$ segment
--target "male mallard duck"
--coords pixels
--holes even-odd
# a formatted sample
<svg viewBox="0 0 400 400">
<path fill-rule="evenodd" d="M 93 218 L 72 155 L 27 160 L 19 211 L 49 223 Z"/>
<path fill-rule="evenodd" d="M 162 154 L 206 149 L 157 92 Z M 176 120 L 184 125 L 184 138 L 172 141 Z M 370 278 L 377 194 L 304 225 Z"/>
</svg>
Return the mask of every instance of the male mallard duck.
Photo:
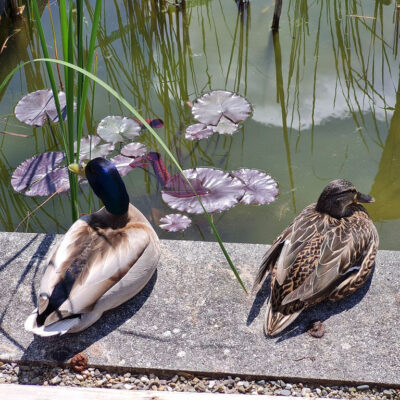
<svg viewBox="0 0 400 400">
<path fill-rule="evenodd" d="M 253 291 L 258 291 L 271 271 L 270 295 L 266 311 L 265 330 L 268 335 L 276 335 L 296 319 L 303 310 L 325 299 L 337 301 L 354 292 L 365 283 L 373 268 L 379 242 L 378 233 L 367 212 L 360 202 L 369 203 L 375 201 L 372 197 L 358 192 L 351 183 L 341 179 L 330 182 L 324 189 L 317 202 L 306 207 L 282 233 L 277 237 L 264 257 L 255 281 Z"/>
<path fill-rule="evenodd" d="M 124 184 L 115 166 L 109 161 L 103 158 L 95 158 L 88 163 L 84 171 L 87 179 L 94 192 L 103 202 L 105 207 L 94 213 L 82 217 L 73 224 L 51 255 L 41 281 L 37 308 L 26 320 L 25 329 L 41 336 L 47 336 L 82 331 L 98 320 L 104 312 L 125 302 L 140 292 L 150 279 L 155 271 L 160 255 L 159 239 L 148 221 L 139 210 L 129 203 L 129 198 Z"/>
</svg>

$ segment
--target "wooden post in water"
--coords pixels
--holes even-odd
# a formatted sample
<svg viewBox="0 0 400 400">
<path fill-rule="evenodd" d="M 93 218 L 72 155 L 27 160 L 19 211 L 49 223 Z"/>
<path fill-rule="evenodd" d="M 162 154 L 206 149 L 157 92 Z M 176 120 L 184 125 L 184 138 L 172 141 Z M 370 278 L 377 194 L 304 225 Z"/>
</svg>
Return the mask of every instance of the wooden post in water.
<svg viewBox="0 0 400 400">
<path fill-rule="evenodd" d="M 279 28 L 279 22 L 281 14 L 282 6 L 282 0 L 276 0 L 275 3 L 275 7 L 274 12 L 272 26 L 271 26 L 273 33 L 278 32 Z"/>
</svg>

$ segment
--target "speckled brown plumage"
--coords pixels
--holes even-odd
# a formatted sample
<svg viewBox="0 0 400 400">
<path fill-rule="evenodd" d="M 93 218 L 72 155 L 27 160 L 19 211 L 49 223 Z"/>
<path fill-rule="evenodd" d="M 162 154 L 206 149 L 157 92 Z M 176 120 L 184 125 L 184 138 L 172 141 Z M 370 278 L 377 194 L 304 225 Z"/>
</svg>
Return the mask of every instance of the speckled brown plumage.
<svg viewBox="0 0 400 400">
<path fill-rule="evenodd" d="M 317 211 L 317 203 L 312 204 L 304 209 L 273 243 L 265 255 L 255 281 L 254 290 L 258 290 L 267 276 L 271 272 L 271 292 L 267 308 L 265 332 L 270 335 L 277 334 L 297 318 L 301 311 L 327 298 L 334 301 L 339 300 L 357 290 L 367 279 L 374 265 L 379 240 L 377 232 L 364 207 L 351 197 L 355 189 L 348 194 L 341 196 L 351 200 L 342 211 L 346 216 L 337 219 L 326 213 Z"/>
</svg>

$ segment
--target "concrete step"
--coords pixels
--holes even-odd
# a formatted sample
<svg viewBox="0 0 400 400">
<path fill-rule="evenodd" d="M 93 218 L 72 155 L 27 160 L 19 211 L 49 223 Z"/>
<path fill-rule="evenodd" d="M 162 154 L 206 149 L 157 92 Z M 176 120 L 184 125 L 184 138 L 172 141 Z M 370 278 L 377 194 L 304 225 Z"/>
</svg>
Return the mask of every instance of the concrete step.
<svg viewBox="0 0 400 400">
<path fill-rule="evenodd" d="M 256 299 L 245 296 L 229 268 L 217 244 L 204 242 L 176 241 L 162 241 L 162 258 L 156 275 L 140 295 L 120 307 L 105 314 L 100 321 L 82 333 L 53 338 L 37 338 L 23 329 L 25 319 L 35 306 L 38 287 L 46 255 L 57 239 L 53 235 L 2 233 L 0 237 L 0 360 L 47 363 L 66 362 L 76 353 L 86 352 L 90 364 L 103 368 L 118 368 L 140 371 L 166 371 L 170 373 L 187 371 L 208 376 L 222 375 L 259 377 L 289 381 L 342 383 L 399 386 L 400 366 L 400 258 L 398 252 L 380 251 L 377 258 L 377 266 L 370 282 L 353 295 L 338 303 L 323 303 L 302 314 L 288 331 L 275 338 L 265 338 L 262 328 L 265 308 L 265 295 Z M 227 249 L 249 289 L 267 245 L 227 244 Z M 320 340 L 309 336 L 306 331 L 311 320 L 323 320 L 327 332 Z"/>
</svg>

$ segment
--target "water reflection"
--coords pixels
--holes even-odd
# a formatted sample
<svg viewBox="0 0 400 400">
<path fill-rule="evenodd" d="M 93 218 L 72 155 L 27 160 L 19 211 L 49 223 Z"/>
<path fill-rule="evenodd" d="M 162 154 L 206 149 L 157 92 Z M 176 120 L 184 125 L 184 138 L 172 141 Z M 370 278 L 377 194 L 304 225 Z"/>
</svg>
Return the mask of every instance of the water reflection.
<svg viewBox="0 0 400 400">
<path fill-rule="evenodd" d="M 184 167 L 214 166 L 229 170 L 244 167 L 264 169 L 280 181 L 281 195 L 277 203 L 264 207 L 237 207 L 231 211 L 213 216 L 226 241 L 270 242 L 302 207 L 314 201 L 327 181 L 339 177 L 347 178 L 363 191 L 371 191 L 378 201 L 369 208 L 374 219 L 385 222 L 379 225 L 382 247 L 398 247 L 391 237 L 400 227 L 400 220 L 395 205 L 400 199 L 396 170 L 398 95 L 398 12 L 394 3 L 384 2 L 290 0 L 284 2 L 279 33 L 273 36 L 270 30 L 274 3 L 201 0 L 186 2 L 113 0 L 104 3 L 97 47 L 98 75 L 121 93 L 147 118 L 163 118 L 164 124 L 163 137 Z M 8 184 L 11 172 L 20 162 L 38 152 L 57 149 L 58 130 L 38 129 L 33 132 L 10 118 L 5 118 L 1 128 L 31 134 L 29 139 L 4 137 L 0 157 L 2 189 L 0 193 L 0 223 L 3 229 L 13 229 L 28 211 L 33 209 L 44 199 L 30 199 L 13 193 Z M 194 143 L 184 139 L 184 129 L 193 122 L 189 103 L 205 92 L 215 89 L 233 90 L 245 95 L 254 106 L 254 116 L 232 137 L 214 135 L 209 139 Z M 35 28 L 27 19 L 1 28 L 1 40 L 16 29 L 22 30 L 9 39 L 6 56 L 0 55 L 0 76 L 4 76 L 17 62 L 40 56 Z M 150 171 L 136 170 L 125 178 L 133 200 L 155 224 L 170 210 L 161 202 L 156 182 Z M 32 64 L 12 80 L 7 91 L 1 94 L 1 115 L 8 115 L 22 94 L 47 87 L 43 66 Z M 69 223 L 67 200 L 60 196 L 48 203 L 31 219 L 25 229 L 37 231 L 62 231 Z M 85 132 L 94 133 L 97 123 L 107 115 L 127 115 L 115 100 L 96 87 L 93 114 L 88 112 Z M 207 224 L 202 217 L 194 217 L 194 226 L 182 237 L 194 239 L 213 239 Z M 152 137 L 147 135 L 140 139 L 153 151 L 162 151 Z M 86 0 L 88 29 L 93 15 L 93 1 Z M 57 3 L 51 3 L 51 11 L 57 27 Z M 48 10 L 43 8 L 43 21 L 49 20 Z M 181 234 L 173 236 L 160 232 L 163 237 L 180 238 Z M 47 37 L 52 42 L 51 29 L 48 24 Z M 65 214 L 53 211 L 65 207 Z M 173 172 L 173 165 L 166 165 Z"/>
<path fill-rule="evenodd" d="M 369 208 L 372 218 L 376 221 L 380 221 L 391 220 L 400 218 L 400 208 L 399 206 L 400 194 L 400 107 L 400 77 L 396 97 L 396 104 L 390 124 L 389 132 L 380 161 L 379 166 L 371 191 L 371 195 L 375 197 L 376 202 Z M 384 208 L 381 204 L 385 204 Z"/>
</svg>

